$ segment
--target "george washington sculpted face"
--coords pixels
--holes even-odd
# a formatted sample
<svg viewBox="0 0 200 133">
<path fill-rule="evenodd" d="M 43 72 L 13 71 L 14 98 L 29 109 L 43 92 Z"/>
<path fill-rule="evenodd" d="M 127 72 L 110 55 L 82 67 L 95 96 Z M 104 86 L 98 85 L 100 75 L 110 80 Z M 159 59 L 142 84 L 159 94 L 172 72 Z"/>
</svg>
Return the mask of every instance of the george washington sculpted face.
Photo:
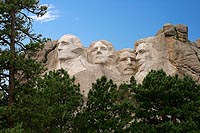
<svg viewBox="0 0 200 133">
<path fill-rule="evenodd" d="M 83 49 L 83 47 L 79 39 L 75 36 L 67 34 L 67 35 L 62 36 L 58 41 L 58 59 L 61 60 L 68 60 L 76 58 L 79 56 L 80 56 L 80 49 Z"/>
</svg>

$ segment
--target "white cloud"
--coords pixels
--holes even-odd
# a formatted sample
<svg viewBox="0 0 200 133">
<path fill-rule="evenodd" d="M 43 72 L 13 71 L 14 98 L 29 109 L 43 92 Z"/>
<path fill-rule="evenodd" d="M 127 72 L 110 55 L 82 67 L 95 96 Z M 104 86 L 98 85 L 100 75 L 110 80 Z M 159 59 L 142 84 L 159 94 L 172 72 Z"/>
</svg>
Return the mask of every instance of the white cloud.
<svg viewBox="0 0 200 133">
<path fill-rule="evenodd" d="M 48 9 L 46 14 L 41 17 L 37 17 L 35 14 L 35 16 L 31 16 L 29 17 L 33 18 L 34 21 L 41 22 L 43 23 L 44 22 L 52 21 L 58 18 L 59 18 L 59 11 L 58 10 L 54 10 L 55 6 L 54 8 L 54 5 L 51 4 L 47 5 L 49 4 L 45 4 L 40 6 L 48 6 Z"/>
</svg>

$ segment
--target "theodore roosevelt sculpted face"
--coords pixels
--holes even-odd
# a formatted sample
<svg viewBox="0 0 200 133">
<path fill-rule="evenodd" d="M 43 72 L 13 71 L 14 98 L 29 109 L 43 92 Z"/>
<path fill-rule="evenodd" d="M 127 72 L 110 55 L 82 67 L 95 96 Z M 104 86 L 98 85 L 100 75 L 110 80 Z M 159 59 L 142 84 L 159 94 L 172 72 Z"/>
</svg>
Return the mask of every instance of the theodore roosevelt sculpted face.
<svg viewBox="0 0 200 133">
<path fill-rule="evenodd" d="M 119 51 L 118 60 L 118 68 L 122 75 L 135 75 L 135 74 L 137 71 L 136 57 L 135 59 L 136 56 L 132 49 L 124 49 Z"/>
</svg>

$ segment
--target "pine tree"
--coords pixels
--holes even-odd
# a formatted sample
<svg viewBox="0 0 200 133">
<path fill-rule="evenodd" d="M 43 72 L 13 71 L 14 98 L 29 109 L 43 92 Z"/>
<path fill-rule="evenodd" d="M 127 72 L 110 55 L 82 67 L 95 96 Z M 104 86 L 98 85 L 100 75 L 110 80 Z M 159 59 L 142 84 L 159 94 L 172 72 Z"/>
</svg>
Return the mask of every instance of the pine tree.
<svg viewBox="0 0 200 133">
<path fill-rule="evenodd" d="M 114 92 L 116 91 L 117 87 L 110 79 L 109 82 L 105 76 L 104 76 L 99 79 L 97 79 L 96 83 L 94 83 L 88 95 L 88 100 L 85 108 L 77 115 L 76 120 L 76 127 L 74 127 L 76 133 L 77 132 L 110 132 L 116 127 L 113 127 L 116 122 L 115 119 L 115 115 L 116 117 L 115 111 L 113 107 L 115 103 L 115 94 Z"/>
<path fill-rule="evenodd" d="M 124 83 L 119 86 L 119 88 L 111 81 L 113 80 L 109 80 L 104 76 L 103 76 L 94 83 L 88 95 L 88 100 L 86 105 L 85 106 L 78 114 L 75 121 L 76 125 L 74 128 L 76 133 L 77 132 L 124 132 L 128 131 L 130 125 L 134 117 L 135 105 L 133 93 L 132 93 L 136 86 L 136 83 L 134 77 L 132 79 L 130 84 L 126 84 Z"/>
<path fill-rule="evenodd" d="M 136 81 L 133 75 L 130 80 L 130 83 L 122 83 L 119 87 L 116 92 L 116 102 L 115 109 L 117 112 L 118 123 L 116 125 L 116 130 L 114 131 L 121 132 L 128 132 L 131 124 L 134 120 L 135 108 L 136 110 L 137 106 L 134 97 L 134 92 L 137 86 Z"/>
<path fill-rule="evenodd" d="M 32 32 L 32 20 L 28 15 L 33 14 L 40 16 L 45 15 L 47 7 L 39 5 L 39 0 L 2 0 L 0 3 L 0 44 L 1 48 L 0 53 L 0 72 L 1 84 L 0 88 L 1 93 L 5 94 L 3 98 L 8 98 L 7 101 L 9 107 L 13 107 L 15 98 L 14 94 L 16 87 L 21 81 L 25 82 L 32 79 L 36 75 L 40 72 L 41 68 L 40 65 L 31 58 L 33 54 L 39 47 L 42 42 L 41 35 L 37 35 Z M 9 126 L 11 129 L 14 125 L 12 118 L 11 117 L 7 119 L 9 123 Z M 23 42 L 28 42 L 27 45 Z"/>
<path fill-rule="evenodd" d="M 135 91 L 136 95 L 135 96 L 136 101 L 139 106 L 136 112 L 136 117 L 137 121 L 132 125 L 132 131 L 139 132 L 147 131 L 150 132 L 189 132 L 196 131 L 194 132 L 200 131 L 200 125 L 199 121 L 200 117 L 200 95 L 199 97 L 200 91 L 200 87 L 197 83 L 187 76 L 180 80 L 177 75 L 175 76 L 167 76 L 165 72 L 161 70 L 157 71 L 151 71 L 145 78 L 142 85 L 139 85 Z"/>
<path fill-rule="evenodd" d="M 38 87 L 42 92 L 44 101 L 43 103 L 45 106 L 45 110 L 43 111 L 44 115 L 48 112 L 48 117 L 45 118 L 47 123 L 45 124 L 47 130 L 47 127 L 50 132 L 63 132 L 68 131 L 68 132 L 72 131 L 73 123 L 73 121 L 77 112 L 79 111 L 83 103 L 82 96 L 80 93 L 80 86 L 75 84 L 75 78 L 70 78 L 66 71 L 62 70 L 60 70 L 56 72 L 50 72 L 49 74 L 45 75 L 43 80 L 38 81 Z"/>
<path fill-rule="evenodd" d="M 62 70 L 52 71 L 46 74 L 42 77 L 37 78 L 34 86 L 32 86 L 32 83 L 25 86 L 21 86 L 20 88 L 25 88 L 29 92 L 22 91 L 18 91 L 17 95 L 19 100 L 16 101 L 16 108 L 20 109 L 15 113 L 14 117 L 16 122 L 21 123 L 23 128 L 25 132 L 63 132 L 67 131 L 69 132 L 72 130 L 74 117 L 82 105 L 82 96 L 80 92 L 79 86 L 74 84 L 74 79 L 69 76 L 66 71 Z"/>
</svg>

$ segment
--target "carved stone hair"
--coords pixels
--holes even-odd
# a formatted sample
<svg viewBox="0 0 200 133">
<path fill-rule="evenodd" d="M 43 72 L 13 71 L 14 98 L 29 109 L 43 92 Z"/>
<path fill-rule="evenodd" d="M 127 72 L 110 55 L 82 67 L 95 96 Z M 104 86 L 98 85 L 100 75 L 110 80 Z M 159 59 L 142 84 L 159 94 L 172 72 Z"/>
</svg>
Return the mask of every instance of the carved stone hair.
<svg viewBox="0 0 200 133">
<path fill-rule="evenodd" d="M 92 63 L 90 62 L 93 62 L 91 60 L 91 56 L 90 56 L 92 49 L 97 42 L 100 42 L 107 46 L 109 52 L 108 55 L 109 59 L 108 57 L 108 62 L 106 63 L 111 64 L 116 63 L 116 59 L 117 55 L 116 57 L 116 52 L 112 44 L 112 43 L 109 42 L 105 40 L 97 40 L 99 41 L 95 41 L 91 43 L 87 50 L 87 56 L 88 62 Z"/>
<path fill-rule="evenodd" d="M 88 48 L 88 53 L 90 53 L 92 49 L 97 42 L 101 42 L 102 43 L 108 47 L 108 51 L 114 52 L 113 51 L 115 50 L 112 44 L 112 43 L 109 42 L 105 40 L 98 40 L 100 41 L 95 41 L 91 43 L 91 44 Z"/>
</svg>

